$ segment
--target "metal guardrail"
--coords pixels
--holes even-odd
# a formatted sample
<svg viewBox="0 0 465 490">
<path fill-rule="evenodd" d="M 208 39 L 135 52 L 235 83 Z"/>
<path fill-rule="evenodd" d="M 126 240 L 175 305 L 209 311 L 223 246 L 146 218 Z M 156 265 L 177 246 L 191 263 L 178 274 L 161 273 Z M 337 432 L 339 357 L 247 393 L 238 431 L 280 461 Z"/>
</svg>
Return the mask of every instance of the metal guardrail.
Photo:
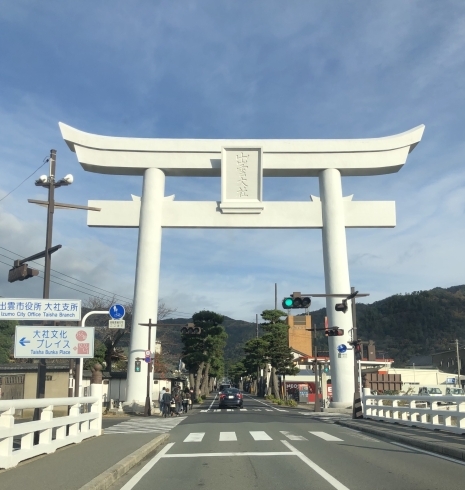
<svg viewBox="0 0 465 490">
<path fill-rule="evenodd" d="M 434 430 L 442 430 L 459 434 L 465 434 L 465 396 L 417 396 L 395 395 L 370 395 L 363 393 L 363 414 L 364 418 L 394 423 L 409 426 L 416 426 Z"/>
<path fill-rule="evenodd" d="M 92 396 L 88 397 L 50 398 L 10 400 L 0 401 L 0 468 L 12 468 L 22 461 L 43 454 L 49 454 L 66 445 L 78 443 L 87 438 L 101 435 L 102 429 L 102 384 L 96 384 L 91 385 Z M 16 410 L 30 409 L 43 408 L 40 420 L 20 423 L 16 423 L 15 416 Z M 54 417 L 53 409 L 59 406 L 69 406 L 69 412 L 68 416 Z M 80 413 L 81 404 L 90 404 L 90 413 Z M 39 432 L 39 444 L 34 444 L 34 432 Z"/>
</svg>

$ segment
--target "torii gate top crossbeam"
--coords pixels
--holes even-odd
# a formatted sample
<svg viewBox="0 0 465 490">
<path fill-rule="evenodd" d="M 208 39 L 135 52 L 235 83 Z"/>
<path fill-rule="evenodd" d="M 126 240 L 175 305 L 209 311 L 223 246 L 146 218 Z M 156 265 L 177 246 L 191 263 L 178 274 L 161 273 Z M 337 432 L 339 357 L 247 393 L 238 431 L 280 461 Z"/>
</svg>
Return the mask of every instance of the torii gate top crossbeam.
<svg viewBox="0 0 465 490">
<path fill-rule="evenodd" d="M 111 137 L 85 133 L 62 123 L 58 123 L 63 137 L 72 151 L 76 152 L 78 160 L 86 171 L 105 174 L 128 175 L 143 175 L 146 168 L 159 168 L 168 176 L 220 176 L 222 148 L 228 147 L 241 148 L 261 148 L 263 153 L 263 177 L 306 177 L 317 176 L 321 170 L 332 168 L 338 169 L 342 176 L 364 176 L 385 174 L 398 172 L 405 162 L 408 155 L 422 138 L 424 124 L 403 133 L 387 137 L 366 139 L 332 139 L 322 140 L 300 139 L 289 140 L 269 139 L 252 140 L 248 139 L 233 140 L 229 139 L 172 139 Z"/>
</svg>

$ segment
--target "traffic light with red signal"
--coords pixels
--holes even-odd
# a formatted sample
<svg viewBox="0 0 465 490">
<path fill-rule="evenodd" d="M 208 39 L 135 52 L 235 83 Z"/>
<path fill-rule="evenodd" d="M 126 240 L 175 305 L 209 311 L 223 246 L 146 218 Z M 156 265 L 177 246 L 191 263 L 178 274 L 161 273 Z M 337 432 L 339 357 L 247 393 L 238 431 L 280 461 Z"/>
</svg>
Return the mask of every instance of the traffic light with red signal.
<svg viewBox="0 0 465 490">
<path fill-rule="evenodd" d="M 335 327 L 325 330 L 325 336 L 328 337 L 336 336 L 340 336 L 344 335 L 344 330 L 337 327 Z"/>
</svg>

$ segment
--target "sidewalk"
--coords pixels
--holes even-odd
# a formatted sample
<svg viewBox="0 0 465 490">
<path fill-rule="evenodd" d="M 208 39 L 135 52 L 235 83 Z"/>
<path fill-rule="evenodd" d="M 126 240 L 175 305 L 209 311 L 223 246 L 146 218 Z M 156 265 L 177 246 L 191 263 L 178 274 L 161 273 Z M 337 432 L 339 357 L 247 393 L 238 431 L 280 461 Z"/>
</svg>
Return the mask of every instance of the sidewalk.
<svg viewBox="0 0 465 490">
<path fill-rule="evenodd" d="M 0 470 L 0 489 L 5 490 L 20 490 L 30 488 L 36 490 L 102 490 L 107 488 L 131 468 L 149 455 L 154 454 L 166 443 L 169 437 L 169 433 L 162 434 L 137 432 L 126 434 L 107 434 L 86 440 L 78 444 L 65 447 L 52 454 L 40 456 L 20 463 L 17 467 L 6 470 Z M 202 405 L 195 405 L 193 409 L 184 415 L 196 414 Z M 161 415 L 157 414 L 150 417 L 152 419 L 162 419 Z M 126 420 L 137 417 L 125 417 Z"/>
</svg>

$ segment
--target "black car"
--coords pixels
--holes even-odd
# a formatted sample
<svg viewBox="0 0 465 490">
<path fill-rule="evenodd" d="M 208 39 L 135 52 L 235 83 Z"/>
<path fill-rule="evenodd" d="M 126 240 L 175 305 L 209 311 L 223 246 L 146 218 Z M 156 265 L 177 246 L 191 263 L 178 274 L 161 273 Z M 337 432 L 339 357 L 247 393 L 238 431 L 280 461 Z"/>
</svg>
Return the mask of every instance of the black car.
<svg viewBox="0 0 465 490">
<path fill-rule="evenodd" d="M 239 389 L 232 388 L 225 388 L 221 393 L 219 399 L 219 408 L 232 407 L 236 407 L 243 408 L 243 396 Z"/>
</svg>

